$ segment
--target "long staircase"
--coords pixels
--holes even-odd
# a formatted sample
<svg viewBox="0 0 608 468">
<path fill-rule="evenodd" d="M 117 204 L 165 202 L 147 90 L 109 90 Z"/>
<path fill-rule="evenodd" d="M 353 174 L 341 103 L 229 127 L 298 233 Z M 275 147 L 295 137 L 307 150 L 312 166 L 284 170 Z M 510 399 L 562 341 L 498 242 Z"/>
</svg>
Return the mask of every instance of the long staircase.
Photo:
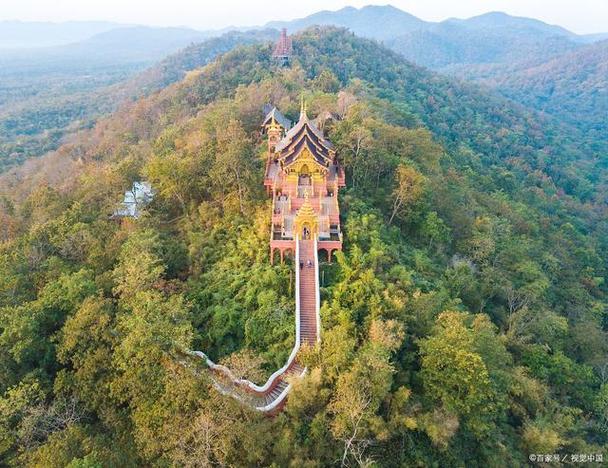
<svg viewBox="0 0 608 468">
<path fill-rule="evenodd" d="M 216 389 L 225 395 L 229 395 L 246 404 L 260 411 L 272 413 L 281 409 L 291 388 L 291 379 L 303 376 L 307 370 L 298 361 L 298 355 L 301 345 L 313 346 L 320 341 L 320 321 L 319 312 L 320 300 L 319 296 L 317 242 L 316 240 L 298 240 L 296 244 L 296 257 L 295 261 L 296 277 L 296 308 L 295 315 L 296 337 L 295 344 L 287 362 L 283 367 L 272 374 L 264 385 L 259 386 L 248 380 L 236 377 L 227 367 L 214 363 L 202 351 L 191 351 L 192 354 L 204 359 L 213 373 L 212 378 Z"/>
<path fill-rule="evenodd" d="M 299 261 L 302 266 L 300 270 L 299 287 L 299 297 L 300 327 L 299 331 L 300 343 L 314 346 L 316 342 L 320 337 L 318 326 L 317 289 L 318 268 L 316 254 L 315 241 L 311 240 L 299 240 Z"/>
</svg>

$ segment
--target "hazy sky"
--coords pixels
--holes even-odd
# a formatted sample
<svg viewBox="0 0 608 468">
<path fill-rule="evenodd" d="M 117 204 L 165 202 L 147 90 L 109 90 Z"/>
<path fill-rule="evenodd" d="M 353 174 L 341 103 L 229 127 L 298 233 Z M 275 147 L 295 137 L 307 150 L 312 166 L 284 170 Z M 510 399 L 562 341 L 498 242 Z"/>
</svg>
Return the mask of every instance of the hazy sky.
<svg viewBox="0 0 608 468">
<path fill-rule="evenodd" d="M 359 7 L 369 4 L 391 4 L 423 19 L 436 21 L 451 17 L 465 18 L 490 11 L 503 11 L 513 15 L 532 17 L 554 24 L 558 24 L 578 33 L 608 32 L 608 0 L 399 0 L 389 1 L 293 0 L 216 0 L 212 1 L 194 0 L 0 0 L 0 20 L 49 21 L 84 20 L 107 20 L 128 23 L 171 26 L 183 25 L 203 29 L 216 29 L 231 25 L 242 26 L 260 25 L 270 20 L 298 18 L 323 9 L 334 10 L 348 5 Z"/>
</svg>

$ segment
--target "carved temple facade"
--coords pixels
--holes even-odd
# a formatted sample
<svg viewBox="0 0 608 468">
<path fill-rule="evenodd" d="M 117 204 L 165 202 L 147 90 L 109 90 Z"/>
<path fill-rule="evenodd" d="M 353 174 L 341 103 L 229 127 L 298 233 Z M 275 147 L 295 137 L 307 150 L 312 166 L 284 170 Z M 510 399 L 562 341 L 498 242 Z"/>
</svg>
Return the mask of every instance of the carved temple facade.
<svg viewBox="0 0 608 468">
<path fill-rule="evenodd" d="M 290 122 L 274 107 L 267 115 L 262 126 L 268 137 L 268 152 L 264 185 L 273 201 L 270 246 L 270 257 L 272 263 L 278 254 L 282 262 L 287 254 L 293 256 L 297 240 L 315 239 L 319 253 L 324 251 L 330 262 L 333 251 L 342 250 L 342 238 L 338 197 L 339 188 L 345 186 L 344 172 L 338 162 L 332 145 L 309 118 L 303 102 L 298 122 L 289 129 Z"/>
</svg>

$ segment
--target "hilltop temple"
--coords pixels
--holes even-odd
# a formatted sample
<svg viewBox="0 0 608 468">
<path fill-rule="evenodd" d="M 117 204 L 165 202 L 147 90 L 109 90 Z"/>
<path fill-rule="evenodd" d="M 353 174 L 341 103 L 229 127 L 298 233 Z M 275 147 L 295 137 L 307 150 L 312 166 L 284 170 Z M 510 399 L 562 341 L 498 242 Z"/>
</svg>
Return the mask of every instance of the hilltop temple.
<svg viewBox="0 0 608 468">
<path fill-rule="evenodd" d="M 295 379 L 303 377 L 308 371 L 299 360 L 301 346 L 316 346 L 321 340 L 319 269 L 319 253 L 324 252 L 330 262 L 332 252 L 342 249 L 342 236 L 339 217 L 338 190 L 345 185 L 344 173 L 338 162 L 332 145 L 314 123 L 308 119 L 305 106 L 303 101 L 298 122 L 294 125 L 274 107 L 265 109 L 266 115 L 261 126 L 262 133 L 268 137 L 267 161 L 264 184 L 273 201 L 270 243 L 270 257 L 271 263 L 278 254 L 282 262 L 287 254 L 295 259 L 295 341 L 294 346 L 285 365 L 272 374 L 262 386 L 235 376 L 229 368 L 213 362 L 204 352 L 192 350 L 191 354 L 204 359 L 212 373 L 213 384 L 220 393 L 231 396 L 257 410 L 273 415 L 282 409 Z"/>
<path fill-rule="evenodd" d="M 316 122 L 323 123 L 329 118 L 326 113 L 317 117 L 317 121 L 309 120 L 303 99 L 299 118 L 295 126 L 275 107 L 269 106 L 264 109 L 265 117 L 261 125 L 261 133 L 267 137 L 267 152 L 264 185 L 272 201 L 270 241 L 270 258 L 271 264 L 278 255 L 282 263 L 286 256 L 294 258 L 295 282 L 295 343 L 285 365 L 276 371 L 261 385 L 235 375 L 229 368 L 214 362 L 202 351 L 190 351 L 191 354 L 204 360 L 209 368 L 214 386 L 221 394 L 228 395 L 257 410 L 269 414 L 274 414 L 282 409 L 291 390 L 295 379 L 302 378 L 308 371 L 300 360 L 301 346 L 316 346 L 321 340 L 319 259 L 323 253 L 329 262 L 334 251 L 343 249 L 338 198 L 338 189 L 345 186 L 345 174 L 337 160 L 333 146 L 325 137 Z M 284 29 L 273 53 L 273 57 L 284 65 L 288 64 L 292 48 L 291 40 Z"/>
<path fill-rule="evenodd" d="M 274 107 L 264 119 L 264 129 L 268 137 L 268 151 L 264 184 L 273 201 L 272 208 L 272 223 L 270 245 L 271 252 L 270 257 L 272 263 L 277 254 L 283 262 L 285 255 L 293 255 L 297 240 L 316 239 L 319 252 L 324 252 L 329 262 L 333 251 L 342 249 L 342 234 L 340 228 L 338 189 L 345 186 L 344 173 L 338 162 L 332 145 L 309 118 L 303 102 L 298 122 L 291 128 L 286 127 L 290 122 Z"/>
</svg>

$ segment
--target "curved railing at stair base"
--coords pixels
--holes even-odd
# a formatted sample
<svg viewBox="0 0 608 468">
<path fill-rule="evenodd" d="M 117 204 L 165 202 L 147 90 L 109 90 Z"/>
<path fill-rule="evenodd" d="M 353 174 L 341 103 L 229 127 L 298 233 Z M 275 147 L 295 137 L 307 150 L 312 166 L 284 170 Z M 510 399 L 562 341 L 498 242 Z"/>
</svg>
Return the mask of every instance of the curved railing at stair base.
<svg viewBox="0 0 608 468">
<path fill-rule="evenodd" d="M 296 331 L 295 344 L 285 365 L 270 376 L 266 383 L 261 387 L 246 379 L 237 378 L 228 367 L 213 362 L 206 354 L 201 351 L 191 351 L 189 354 L 202 358 L 206 363 L 209 368 L 224 375 L 236 387 L 244 388 L 262 394 L 269 390 L 274 382 L 287 371 L 293 363 L 300 348 L 300 271 L 298 266 L 300 263 L 299 241 L 296 241 L 295 264 L 296 277 L 295 286 L 295 311 Z M 264 412 L 269 412 L 277 408 L 284 401 L 293 386 L 289 384 L 270 404 L 262 406 L 254 406 L 255 409 Z M 314 245 L 315 258 L 316 290 L 317 338 L 320 341 L 319 295 L 318 278 L 317 242 L 315 238 Z M 246 400 L 235 392 L 229 391 L 223 388 L 218 382 L 214 381 L 215 388 L 222 394 L 231 396 L 236 399 L 246 403 Z M 299 377 L 306 373 L 307 369 L 305 367 Z"/>
</svg>

